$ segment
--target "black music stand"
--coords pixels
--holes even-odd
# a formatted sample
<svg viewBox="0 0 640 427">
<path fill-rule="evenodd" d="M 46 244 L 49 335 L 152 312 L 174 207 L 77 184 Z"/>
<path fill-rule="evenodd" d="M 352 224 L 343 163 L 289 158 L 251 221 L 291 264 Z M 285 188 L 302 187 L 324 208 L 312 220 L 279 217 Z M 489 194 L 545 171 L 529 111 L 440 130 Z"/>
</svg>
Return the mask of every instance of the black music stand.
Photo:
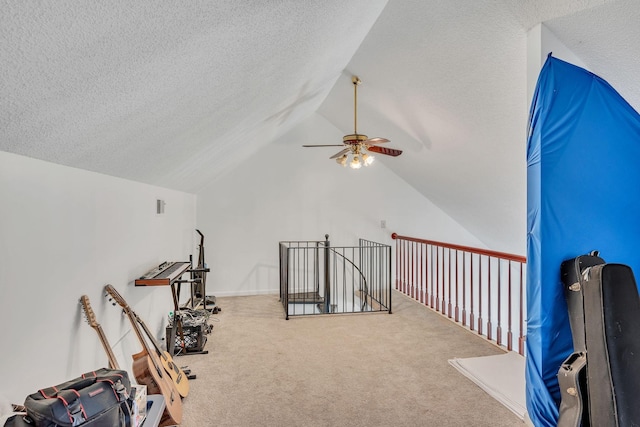
<svg viewBox="0 0 640 427">
<path fill-rule="evenodd" d="M 216 304 L 216 296 L 206 294 L 206 279 L 207 273 L 211 271 L 206 265 L 204 255 L 204 235 L 196 228 L 196 232 L 200 235 L 201 239 L 199 247 L 198 266 L 189 270 L 191 275 L 191 297 L 188 303 L 192 309 L 201 308 L 213 314 L 217 313 L 222 310 Z"/>
</svg>

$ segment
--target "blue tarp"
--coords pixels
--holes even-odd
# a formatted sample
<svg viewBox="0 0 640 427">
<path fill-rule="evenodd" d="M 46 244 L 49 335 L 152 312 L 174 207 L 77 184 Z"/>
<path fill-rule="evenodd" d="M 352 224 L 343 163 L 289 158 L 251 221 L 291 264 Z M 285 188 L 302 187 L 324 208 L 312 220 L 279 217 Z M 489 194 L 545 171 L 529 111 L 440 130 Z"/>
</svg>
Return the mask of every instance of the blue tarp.
<svg viewBox="0 0 640 427">
<path fill-rule="evenodd" d="M 560 396 L 556 374 L 562 362 L 572 352 L 572 338 L 559 270 L 562 261 L 597 249 L 606 262 L 629 264 L 637 278 L 640 268 L 640 116 L 605 80 L 579 67 L 549 56 L 540 73 L 531 109 L 527 153 L 528 192 L 527 305 L 528 315 L 527 336 L 526 387 L 527 409 L 535 426 L 556 426 Z"/>
</svg>

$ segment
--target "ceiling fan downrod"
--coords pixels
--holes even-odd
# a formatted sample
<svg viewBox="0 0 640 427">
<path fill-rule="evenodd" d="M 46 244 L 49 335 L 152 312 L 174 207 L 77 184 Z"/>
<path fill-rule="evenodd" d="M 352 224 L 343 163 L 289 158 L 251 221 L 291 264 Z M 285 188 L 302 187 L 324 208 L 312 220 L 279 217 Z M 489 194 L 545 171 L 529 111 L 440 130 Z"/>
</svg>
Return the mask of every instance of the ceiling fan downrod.
<svg viewBox="0 0 640 427">
<path fill-rule="evenodd" d="M 352 82 L 354 86 L 354 133 L 343 137 L 343 143 L 347 144 L 356 145 L 368 140 L 368 136 L 363 134 L 358 134 L 357 127 L 357 86 L 361 84 L 359 77 L 354 75 L 352 78 Z"/>
<path fill-rule="evenodd" d="M 361 80 L 356 76 L 352 76 L 352 82 L 354 86 L 354 134 L 356 135 L 358 134 L 357 129 L 357 86 L 361 84 Z"/>
</svg>

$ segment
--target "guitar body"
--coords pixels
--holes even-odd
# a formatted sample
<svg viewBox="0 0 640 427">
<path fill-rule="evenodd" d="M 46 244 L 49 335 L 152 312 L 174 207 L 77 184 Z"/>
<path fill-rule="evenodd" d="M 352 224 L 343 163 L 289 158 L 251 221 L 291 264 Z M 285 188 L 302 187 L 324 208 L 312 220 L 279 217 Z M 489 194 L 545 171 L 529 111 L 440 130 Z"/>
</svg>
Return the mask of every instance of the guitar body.
<svg viewBox="0 0 640 427">
<path fill-rule="evenodd" d="M 164 376 L 160 376 L 156 369 L 151 356 L 145 351 L 132 355 L 133 360 L 132 369 L 134 376 L 139 384 L 147 386 L 147 390 L 148 394 L 155 394 L 164 396 L 166 407 L 160 422 L 160 426 L 171 426 L 180 424 L 182 417 L 182 403 L 179 396 L 173 389 L 173 384 Z"/>
<path fill-rule="evenodd" d="M 174 362 L 172 357 L 169 352 L 162 350 L 154 337 L 140 317 L 139 317 L 134 313 L 137 321 L 140 325 L 147 336 L 151 340 L 160 361 L 165 371 L 171 378 L 177 391 L 182 398 L 187 397 L 190 388 L 187 376 Z"/>
<path fill-rule="evenodd" d="M 178 393 L 183 398 L 187 396 L 189 392 L 190 388 L 187 376 L 175 363 L 169 353 L 163 350 L 159 355 L 160 361 L 166 373 L 168 373 L 175 386 Z"/>
</svg>

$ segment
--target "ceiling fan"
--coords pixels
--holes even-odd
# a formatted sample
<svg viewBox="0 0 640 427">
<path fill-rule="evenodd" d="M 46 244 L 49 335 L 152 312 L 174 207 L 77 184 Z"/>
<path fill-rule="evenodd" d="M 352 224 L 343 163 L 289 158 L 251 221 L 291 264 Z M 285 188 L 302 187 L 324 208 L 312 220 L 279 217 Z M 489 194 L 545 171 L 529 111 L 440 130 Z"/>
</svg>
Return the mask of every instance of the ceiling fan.
<svg viewBox="0 0 640 427">
<path fill-rule="evenodd" d="M 357 133 L 357 87 L 361 84 L 361 80 L 356 76 L 352 76 L 352 82 L 354 86 L 354 133 L 343 136 L 343 144 L 317 145 L 303 145 L 303 147 L 343 147 L 342 150 L 330 157 L 330 159 L 336 159 L 336 163 L 346 166 L 350 156 L 351 158 L 349 164 L 351 168 L 356 169 L 360 168 L 363 163 L 366 167 L 373 162 L 374 156 L 368 153 L 377 153 L 392 156 L 399 156 L 402 152 L 402 150 L 378 146 L 380 144 L 389 143 L 389 139 L 378 137 L 370 138 L 366 135 Z"/>
</svg>

